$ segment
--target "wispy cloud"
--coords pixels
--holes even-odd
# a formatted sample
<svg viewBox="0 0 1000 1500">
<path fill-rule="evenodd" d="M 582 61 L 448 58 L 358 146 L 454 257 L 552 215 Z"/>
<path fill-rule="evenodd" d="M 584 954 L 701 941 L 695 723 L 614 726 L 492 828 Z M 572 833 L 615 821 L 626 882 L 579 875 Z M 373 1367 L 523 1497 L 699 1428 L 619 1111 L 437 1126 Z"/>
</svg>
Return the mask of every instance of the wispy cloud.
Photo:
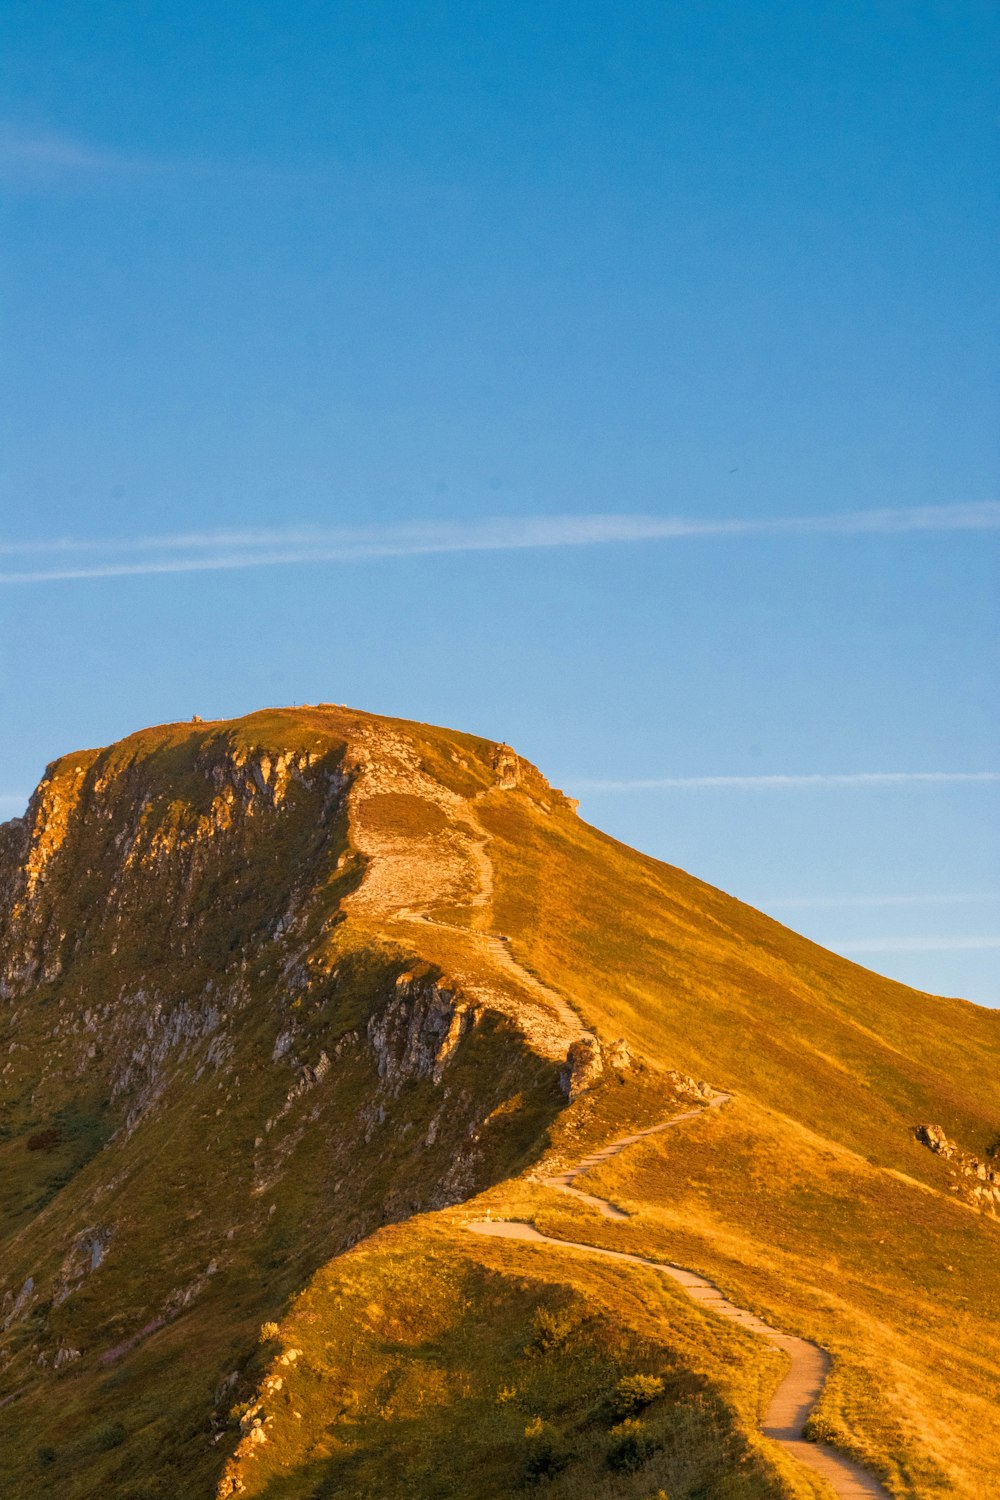
<svg viewBox="0 0 1000 1500">
<path fill-rule="evenodd" d="M 108 540 L 66 538 L 0 543 L 0 554 L 32 560 L 30 564 L 0 572 L 0 583 L 14 584 L 227 570 L 443 554 L 585 547 L 644 542 L 791 536 L 834 536 L 895 535 L 934 532 L 976 532 L 1000 530 L 1000 502 L 984 502 L 950 506 L 858 511 L 828 515 L 748 519 L 705 519 L 619 514 L 535 516 L 353 528 L 296 527 L 277 529 L 193 532 Z"/>
<path fill-rule="evenodd" d="M 150 157 L 102 147 L 60 132 L 27 130 L 0 122 L 0 179 L 11 185 L 38 187 L 53 183 L 93 180 L 108 175 L 156 169 L 164 165 Z"/>
<path fill-rule="evenodd" d="M 114 189 L 149 179 L 177 178 L 209 185 L 241 186 L 254 192 L 275 188 L 314 189 L 328 194 L 333 188 L 397 210 L 409 199 L 425 204 L 432 195 L 439 203 L 453 204 L 461 195 L 450 179 L 436 180 L 383 170 L 376 174 L 359 172 L 343 160 L 322 153 L 285 159 L 205 154 L 154 154 L 148 151 L 104 145 L 50 128 L 28 127 L 10 120 L 0 122 L 0 183 L 10 190 L 38 193 Z"/>
<path fill-rule="evenodd" d="M 708 790 L 781 791 L 785 790 L 888 787 L 921 784 L 944 785 L 955 784 L 1000 783 L 1000 771 L 952 772 L 900 772 L 823 773 L 795 775 L 780 774 L 649 778 L 628 780 L 566 779 L 569 789 L 575 792 L 627 792 L 653 790 Z"/>
<path fill-rule="evenodd" d="M 899 907 L 903 908 L 929 906 L 991 904 L 1000 903 L 1000 891 L 979 892 L 914 893 L 910 894 L 807 896 L 778 897 L 755 899 L 754 903 L 765 909 L 826 909 Z"/>
<path fill-rule="evenodd" d="M 24 133 L 7 128 L 0 128 L 0 165 L 7 167 L 37 167 L 89 171 L 105 169 L 121 164 L 122 158 L 112 153 L 95 148 L 81 141 L 53 133 L 35 134 Z"/>
<path fill-rule="evenodd" d="M 845 954 L 909 952 L 965 951 L 989 950 L 1000 948 L 1000 937 L 989 936 L 957 937 L 891 937 L 859 940 L 830 944 L 834 951 Z"/>
</svg>

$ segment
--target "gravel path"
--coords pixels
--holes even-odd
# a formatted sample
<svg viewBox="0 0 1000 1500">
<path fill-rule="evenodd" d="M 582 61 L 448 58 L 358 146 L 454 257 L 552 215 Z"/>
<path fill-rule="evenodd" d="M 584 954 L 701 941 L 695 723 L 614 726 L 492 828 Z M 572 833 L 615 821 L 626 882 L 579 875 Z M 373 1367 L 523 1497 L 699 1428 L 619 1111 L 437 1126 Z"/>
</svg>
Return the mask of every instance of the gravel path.
<svg viewBox="0 0 1000 1500">
<path fill-rule="evenodd" d="M 789 1357 L 789 1369 L 771 1397 L 762 1426 L 762 1433 L 827 1482 L 833 1494 L 844 1499 L 890 1500 L 885 1489 L 864 1469 L 828 1445 L 807 1442 L 803 1435 L 806 1422 L 818 1400 L 831 1364 L 830 1355 L 818 1345 L 778 1330 L 749 1311 L 729 1301 L 713 1282 L 679 1265 L 654 1261 L 630 1253 L 546 1236 L 529 1224 L 515 1221 L 481 1220 L 466 1225 L 472 1232 L 644 1266 L 671 1278 L 697 1303 L 716 1315 L 735 1322 L 782 1350 Z M 701 1116 L 706 1110 L 696 1107 L 658 1125 L 617 1140 L 563 1172 L 541 1180 L 594 1206 L 606 1217 L 618 1220 L 629 1217 L 623 1210 L 574 1186 L 575 1180 L 588 1169 L 616 1155 L 635 1142 Z M 717 1093 L 706 1108 L 720 1108 L 731 1096 Z"/>
</svg>

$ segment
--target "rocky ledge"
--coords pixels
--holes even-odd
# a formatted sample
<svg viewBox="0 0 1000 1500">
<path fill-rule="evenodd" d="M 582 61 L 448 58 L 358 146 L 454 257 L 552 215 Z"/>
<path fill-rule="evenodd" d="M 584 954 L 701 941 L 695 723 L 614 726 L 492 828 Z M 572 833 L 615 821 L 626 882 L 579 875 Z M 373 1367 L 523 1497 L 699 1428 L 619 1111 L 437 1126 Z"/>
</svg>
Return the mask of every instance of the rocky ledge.
<svg viewBox="0 0 1000 1500">
<path fill-rule="evenodd" d="M 962 1196 L 976 1206 L 994 1215 L 1000 1207 L 1000 1170 L 988 1166 L 977 1157 L 963 1150 L 953 1141 L 949 1139 L 941 1126 L 934 1124 L 920 1124 L 913 1129 L 916 1139 L 935 1153 L 953 1164 L 949 1174 L 951 1191 Z"/>
</svg>

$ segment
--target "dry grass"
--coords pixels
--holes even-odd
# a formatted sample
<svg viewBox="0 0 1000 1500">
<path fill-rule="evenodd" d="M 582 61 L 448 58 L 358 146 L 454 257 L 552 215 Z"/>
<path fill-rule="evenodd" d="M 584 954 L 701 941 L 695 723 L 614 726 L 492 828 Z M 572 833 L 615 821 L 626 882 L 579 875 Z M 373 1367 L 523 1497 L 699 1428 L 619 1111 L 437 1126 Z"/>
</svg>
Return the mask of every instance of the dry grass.
<svg viewBox="0 0 1000 1500">
<path fill-rule="evenodd" d="M 59 763 L 56 781 L 85 789 L 38 896 L 37 932 L 67 933 L 61 974 L 36 988 L 4 1030 L 0 1122 L 0 1264 L 13 1290 L 31 1273 L 44 1294 L 0 1348 L 5 1500 L 209 1496 L 238 1431 L 212 1429 L 221 1378 L 238 1373 L 224 1408 L 250 1402 L 276 1350 L 257 1341 L 266 1320 L 303 1356 L 283 1375 L 267 1440 L 241 1461 L 241 1476 L 269 1500 L 496 1497 L 532 1492 L 607 1500 L 761 1500 L 767 1495 L 819 1500 L 819 1486 L 756 1438 L 756 1424 L 780 1368 L 774 1353 L 736 1327 L 718 1324 L 654 1274 L 468 1236 L 458 1214 L 425 1213 L 477 1130 L 472 1189 L 494 1183 L 469 1211 L 534 1218 L 545 1232 L 690 1264 L 770 1321 L 826 1344 L 836 1361 L 815 1426 L 885 1474 L 891 1492 L 908 1500 L 984 1500 L 1000 1492 L 992 1439 L 1000 1374 L 997 1226 L 949 1198 L 943 1162 L 915 1143 L 911 1126 L 928 1119 L 980 1156 L 1000 1134 L 1000 1015 L 914 992 L 837 958 L 684 873 L 638 855 L 582 824 L 529 767 L 517 792 L 494 789 L 491 744 L 470 736 L 323 708 L 259 713 L 232 725 L 168 726 Z M 296 1067 L 363 1028 L 403 967 L 460 978 L 470 991 L 537 1014 L 549 986 L 607 1041 L 625 1035 L 640 1066 L 561 1112 L 552 1068 L 499 1013 L 477 1030 L 451 1080 L 448 1109 L 428 1080 L 402 1091 L 378 1120 L 374 1063 L 361 1044 L 338 1059 L 325 1092 L 281 1114 L 295 1071 L 271 1052 L 283 1028 L 294 1028 Z M 206 832 L 215 794 L 204 761 L 213 754 L 310 753 L 324 775 L 377 750 L 380 733 L 404 742 L 417 786 L 443 788 L 436 802 L 396 781 L 361 805 L 366 828 L 328 815 L 321 790 L 294 787 L 278 813 Z M 164 1092 L 132 1135 L 120 1129 L 134 1096 L 110 1098 L 110 1081 L 152 994 L 203 1007 L 208 983 L 233 1006 L 223 1072 L 205 1063 L 210 1038 L 170 1056 Z M 634 1209 L 632 1222 L 617 1225 L 524 1175 L 544 1150 L 569 1160 L 676 1107 L 660 1071 L 674 1066 L 735 1094 L 725 1111 L 631 1149 L 580 1184 Z M 412 871 L 445 870 L 433 926 L 373 904 L 350 900 L 380 839 Z M 142 828 L 201 852 L 122 878 L 116 838 L 142 798 Z M 50 1290 L 77 1232 L 108 1221 L 116 1231 L 105 1265 L 56 1306 Z M 618 1380 L 636 1372 L 665 1378 L 667 1395 L 625 1428 L 611 1415 Z M 186 1307 L 107 1364 L 102 1354 L 130 1340 L 213 1260 L 220 1265 Z M 80 1063 L 84 1014 L 98 1006 L 109 1019 L 102 1052 Z M 57 1375 L 36 1360 L 62 1343 L 83 1355 Z M 561 1345 L 538 1337 L 569 1309 L 580 1316 Z M 505 933 L 516 964 L 501 965 L 487 934 Z M 384 1220 L 418 1216 L 347 1251 Z M 97 816 L 99 780 L 111 786 L 110 817 Z M 295 936 L 275 931 L 277 913 L 296 911 Z"/>
<path fill-rule="evenodd" d="M 283 1353 L 273 1364 L 259 1413 L 267 1441 L 242 1440 L 237 1469 L 247 1495 L 287 1500 L 326 1495 L 356 1500 L 375 1494 L 386 1499 L 459 1500 L 466 1496 L 544 1493 L 553 1497 L 598 1496 L 613 1500 L 640 1500 L 662 1489 L 675 1498 L 699 1493 L 707 1500 L 754 1500 L 779 1494 L 810 1496 L 811 1488 L 785 1489 L 753 1436 L 757 1404 L 780 1363 L 772 1352 L 744 1338 L 739 1373 L 733 1378 L 732 1341 L 649 1276 L 596 1269 L 573 1256 L 543 1255 L 495 1242 L 479 1243 L 438 1216 L 385 1232 L 318 1273 L 282 1326 Z M 647 1376 L 655 1394 L 638 1410 L 623 1412 L 621 1386 L 635 1376 Z"/>
<path fill-rule="evenodd" d="M 847 1150 L 824 1143 L 801 1127 L 748 1101 L 735 1100 L 726 1110 L 688 1130 L 650 1139 L 588 1177 L 590 1190 L 636 1209 L 636 1217 L 619 1235 L 641 1254 L 681 1261 L 712 1277 L 736 1300 L 794 1332 L 821 1341 L 835 1356 L 835 1367 L 813 1425 L 815 1435 L 829 1438 L 890 1478 L 898 1494 L 952 1493 L 986 1498 L 1000 1492 L 1000 1460 L 977 1436 L 993 1422 L 1000 1351 L 1000 1227 L 946 1197 L 903 1182 Z M 557 1221 L 567 1223 L 561 1204 Z"/>
</svg>

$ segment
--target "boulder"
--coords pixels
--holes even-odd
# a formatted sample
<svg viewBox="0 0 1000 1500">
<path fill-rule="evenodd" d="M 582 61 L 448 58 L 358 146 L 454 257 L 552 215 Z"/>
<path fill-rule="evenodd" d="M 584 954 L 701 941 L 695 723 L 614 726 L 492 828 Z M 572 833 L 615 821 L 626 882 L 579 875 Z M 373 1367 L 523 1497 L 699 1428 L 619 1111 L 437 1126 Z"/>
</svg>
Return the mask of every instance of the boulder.
<svg viewBox="0 0 1000 1500">
<path fill-rule="evenodd" d="M 570 1046 L 559 1077 L 560 1086 L 571 1103 L 600 1079 L 603 1073 L 604 1065 L 601 1047 L 596 1037 L 587 1036 L 574 1041 Z"/>
</svg>

